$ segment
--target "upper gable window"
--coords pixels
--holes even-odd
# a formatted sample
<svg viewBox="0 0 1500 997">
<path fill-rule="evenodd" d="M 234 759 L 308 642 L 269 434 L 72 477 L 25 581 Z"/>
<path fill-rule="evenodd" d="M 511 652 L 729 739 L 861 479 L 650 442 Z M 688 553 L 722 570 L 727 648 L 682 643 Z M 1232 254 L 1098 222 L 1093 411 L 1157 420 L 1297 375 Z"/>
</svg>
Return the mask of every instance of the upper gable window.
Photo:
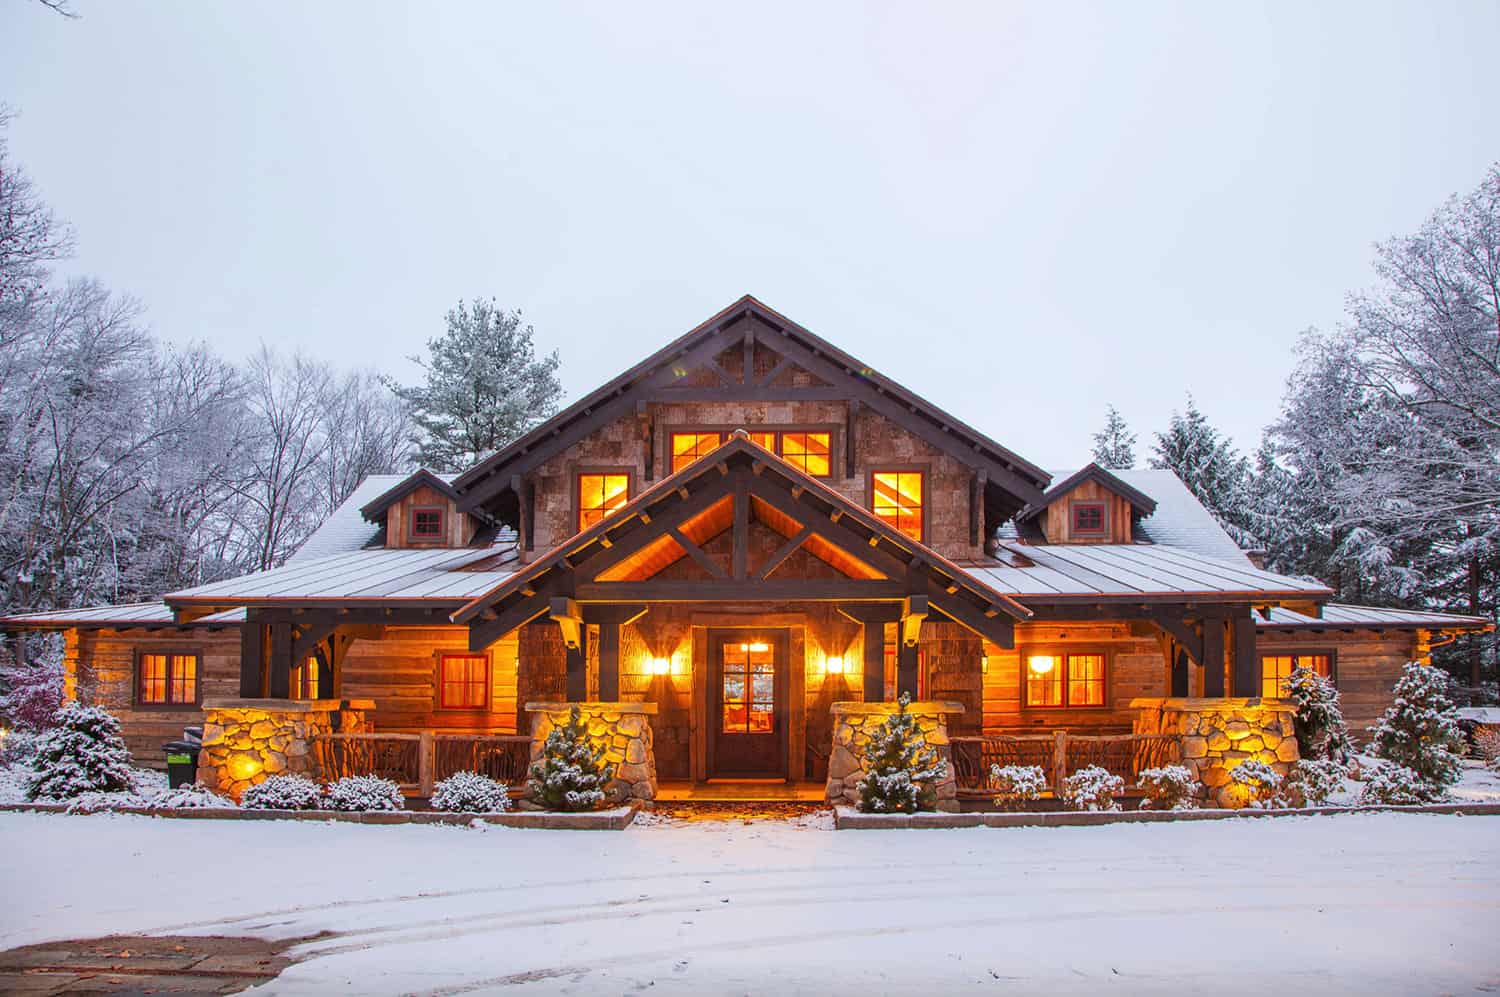
<svg viewBox="0 0 1500 997">
<path fill-rule="evenodd" d="M 701 433 L 671 433 L 671 472 L 676 473 L 719 447 L 722 442 L 722 433 Z"/>
<path fill-rule="evenodd" d="M 1071 534 L 1076 537 L 1103 537 L 1107 535 L 1107 508 L 1105 502 L 1082 501 L 1071 503 Z"/>
<path fill-rule="evenodd" d="M 924 538 L 925 475 L 920 471 L 876 471 L 871 474 L 872 512 L 888 524 L 914 540 L 922 542 Z"/>
<path fill-rule="evenodd" d="M 825 431 L 797 431 L 752 431 L 747 434 L 750 441 L 778 456 L 811 476 L 829 477 L 832 469 L 832 433 Z M 727 434 L 719 432 L 675 432 L 670 435 L 671 470 L 674 474 L 710 453 L 724 443 Z"/>
<path fill-rule="evenodd" d="M 440 540 L 444 535 L 445 509 L 439 506 L 422 506 L 412 508 L 409 537 L 414 540 Z"/>
<path fill-rule="evenodd" d="M 780 454 L 782 459 L 812 476 L 819 477 L 829 477 L 831 466 L 831 435 L 826 432 L 782 432 Z"/>
<path fill-rule="evenodd" d="M 578 531 L 586 529 L 627 504 L 629 500 L 629 475 L 625 473 L 586 473 L 578 475 Z"/>
</svg>

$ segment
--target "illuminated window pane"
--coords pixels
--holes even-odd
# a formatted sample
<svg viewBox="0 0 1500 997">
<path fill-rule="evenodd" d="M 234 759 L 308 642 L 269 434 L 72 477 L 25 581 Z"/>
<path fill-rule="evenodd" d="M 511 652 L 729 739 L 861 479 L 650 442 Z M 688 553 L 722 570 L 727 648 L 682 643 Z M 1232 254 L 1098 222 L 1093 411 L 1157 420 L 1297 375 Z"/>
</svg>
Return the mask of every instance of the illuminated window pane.
<svg viewBox="0 0 1500 997">
<path fill-rule="evenodd" d="M 197 666 L 198 660 L 196 655 L 173 655 L 170 660 L 170 681 L 169 698 L 171 702 L 181 704 L 190 704 L 196 701 Z"/>
<path fill-rule="evenodd" d="M 585 529 L 627 504 L 629 500 L 629 475 L 623 474 L 582 474 L 578 476 L 579 499 L 579 531 Z"/>
<path fill-rule="evenodd" d="M 671 471 L 676 473 L 717 448 L 721 442 L 720 433 L 672 433 L 671 438 Z"/>
<path fill-rule="evenodd" d="M 309 657 L 293 670 L 292 679 L 292 687 L 293 697 L 297 699 L 315 700 L 319 698 L 319 671 L 317 659 L 313 657 Z"/>
<path fill-rule="evenodd" d="M 875 472 L 873 476 L 872 510 L 874 514 L 902 533 L 918 541 L 923 539 L 922 521 L 923 511 L 924 475 L 920 472 Z"/>
<path fill-rule="evenodd" d="M 1328 654 L 1290 654 L 1288 655 L 1265 655 L 1261 657 L 1262 669 L 1262 680 L 1261 697 L 1266 698 L 1285 698 L 1288 694 L 1287 682 L 1292 671 L 1298 667 L 1309 668 L 1325 678 L 1331 676 L 1331 660 Z"/>
<path fill-rule="evenodd" d="M 469 709 L 484 708 L 488 701 L 488 658 L 481 655 L 450 655 L 443 658 L 441 664 L 441 679 L 440 704 L 443 708 L 456 709 Z"/>
<path fill-rule="evenodd" d="M 772 432 L 749 432 L 749 438 L 752 442 L 773 453 L 776 453 L 776 433 Z"/>
<path fill-rule="evenodd" d="M 1068 706 L 1095 706 L 1104 705 L 1105 697 L 1105 664 L 1103 655 L 1067 655 Z"/>
<path fill-rule="evenodd" d="M 1038 675 L 1027 666 L 1024 672 L 1026 687 L 1026 705 L 1041 707 L 1050 706 L 1061 706 L 1063 702 L 1063 664 L 1059 660 L 1048 673 Z"/>
<path fill-rule="evenodd" d="M 168 660 L 166 655 L 156 654 L 145 654 L 140 656 L 140 688 L 139 701 L 144 704 L 164 704 L 168 702 Z"/>
<path fill-rule="evenodd" d="M 729 733 L 771 733 L 774 728 L 775 696 L 775 670 L 774 651 L 771 645 L 763 642 L 749 641 L 743 643 L 729 642 L 722 646 L 723 677 L 722 682 L 722 731 Z"/>
<path fill-rule="evenodd" d="M 781 437 L 781 455 L 784 460 L 812 476 L 829 476 L 831 466 L 830 455 L 831 451 L 830 433 L 785 432 Z"/>
</svg>

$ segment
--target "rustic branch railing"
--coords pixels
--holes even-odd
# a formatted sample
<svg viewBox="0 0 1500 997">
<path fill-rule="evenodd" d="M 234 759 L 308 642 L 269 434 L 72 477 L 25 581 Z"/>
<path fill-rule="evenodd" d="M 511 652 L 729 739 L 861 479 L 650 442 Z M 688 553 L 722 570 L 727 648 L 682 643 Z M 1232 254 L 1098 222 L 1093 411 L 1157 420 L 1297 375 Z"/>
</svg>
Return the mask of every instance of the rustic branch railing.
<svg viewBox="0 0 1500 997">
<path fill-rule="evenodd" d="M 958 790 L 961 796 L 987 797 L 994 793 L 990 766 L 1035 765 L 1047 772 L 1053 795 L 1059 795 L 1063 779 L 1084 766 L 1097 765 L 1124 779 L 1128 787 L 1133 788 L 1142 770 L 1180 761 L 1180 740 L 1171 735 L 1076 735 L 1060 731 L 1052 734 L 1030 735 L 996 735 L 951 738 L 951 753 Z"/>
<path fill-rule="evenodd" d="M 426 731 L 419 733 L 344 733 L 324 735 L 310 739 L 316 775 L 326 782 L 353 775 L 373 775 L 392 780 L 422 796 L 430 796 L 436 783 L 459 771 L 475 771 L 515 788 L 524 785 L 530 758 L 531 737 L 524 735 L 452 735 Z"/>
</svg>

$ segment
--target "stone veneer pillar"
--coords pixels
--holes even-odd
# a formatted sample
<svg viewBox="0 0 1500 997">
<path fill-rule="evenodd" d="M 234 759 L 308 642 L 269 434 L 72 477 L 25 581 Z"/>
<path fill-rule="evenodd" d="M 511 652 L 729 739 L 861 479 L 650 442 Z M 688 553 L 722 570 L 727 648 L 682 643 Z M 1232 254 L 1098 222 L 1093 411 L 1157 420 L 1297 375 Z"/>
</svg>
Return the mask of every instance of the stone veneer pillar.
<svg viewBox="0 0 1500 997">
<path fill-rule="evenodd" d="M 611 803 L 620 803 L 633 799 L 648 803 L 656 798 L 658 785 L 650 717 L 658 713 L 657 703 L 625 702 L 528 702 L 525 707 L 526 712 L 533 714 L 531 760 L 536 763 L 541 757 L 546 738 L 553 728 L 568 723 L 572 707 L 577 707 L 592 739 L 605 746 L 605 760 L 615 766 L 614 777 L 605 789 Z"/>
<path fill-rule="evenodd" d="M 882 725 L 889 716 L 899 711 L 898 704 L 891 702 L 836 702 L 830 706 L 833 722 L 832 748 L 829 761 L 826 798 L 830 803 L 856 805 L 859 801 L 858 784 L 865 774 L 864 758 L 871 731 Z M 962 715 L 965 709 L 961 703 L 946 701 L 920 701 L 909 703 L 908 713 L 916 718 L 918 728 L 946 765 L 946 773 L 936 786 L 936 810 L 948 812 L 958 812 L 957 792 L 946 719 Z"/>
<path fill-rule="evenodd" d="M 1221 807 L 1238 808 L 1247 804 L 1246 792 L 1231 782 L 1230 772 L 1244 760 L 1255 759 L 1266 763 L 1284 777 L 1299 757 L 1294 725 L 1296 709 L 1291 703 L 1255 698 L 1144 698 L 1132 700 L 1131 707 L 1137 710 L 1134 733 L 1179 736 L 1182 744 L 1182 764 L 1188 768 L 1203 787 L 1202 797 L 1211 798 Z"/>
<path fill-rule="evenodd" d="M 337 700 L 223 699 L 206 701 L 203 746 L 198 762 L 197 783 L 238 801 L 244 790 L 277 774 L 297 774 L 317 778 L 309 740 L 325 734 L 365 732 L 371 729 L 365 712 L 374 708 L 373 700 Z"/>
</svg>

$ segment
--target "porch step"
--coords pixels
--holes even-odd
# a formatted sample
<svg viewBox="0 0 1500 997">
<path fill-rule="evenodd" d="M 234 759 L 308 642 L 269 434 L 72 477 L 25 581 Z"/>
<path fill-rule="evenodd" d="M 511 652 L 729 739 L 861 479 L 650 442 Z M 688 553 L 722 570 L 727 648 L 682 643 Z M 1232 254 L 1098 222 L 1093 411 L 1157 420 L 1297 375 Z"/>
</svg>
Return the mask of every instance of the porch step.
<svg viewBox="0 0 1500 997">
<path fill-rule="evenodd" d="M 824 800 L 825 784 L 812 782 L 790 783 L 780 780 L 726 780 L 700 783 L 688 782 L 659 782 L 656 798 L 658 802 L 680 803 L 685 802 L 724 803 L 739 802 L 789 802 L 820 803 Z"/>
</svg>

